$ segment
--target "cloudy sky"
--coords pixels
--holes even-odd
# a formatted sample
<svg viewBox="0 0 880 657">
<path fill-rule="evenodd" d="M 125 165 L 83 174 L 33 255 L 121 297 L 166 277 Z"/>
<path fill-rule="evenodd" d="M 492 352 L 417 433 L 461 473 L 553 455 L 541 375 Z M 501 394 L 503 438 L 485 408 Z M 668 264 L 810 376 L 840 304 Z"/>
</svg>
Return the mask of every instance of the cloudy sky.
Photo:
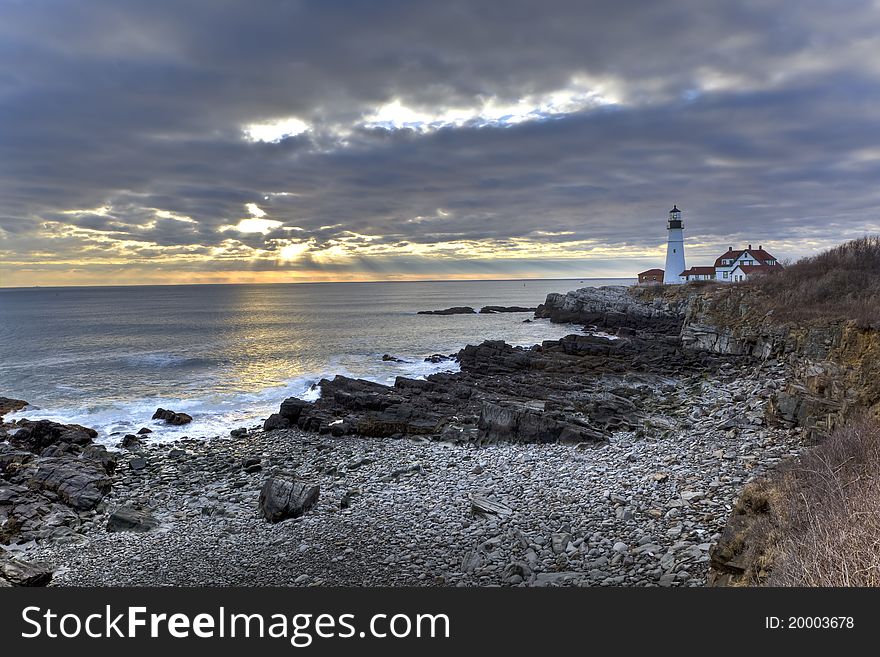
<svg viewBox="0 0 880 657">
<path fill-rule="evenodd" d="M 666 213 L 674 202 L 684 210 L 689 264 L 702 264 L 729 245 L 760 243 L 780 258 L 794 258 L 880 228 L 880 5 L 859 0 L 778 2 L 634 1 L 356 1 L 112 0 L 100 1 L 0 0 L 0 286 L 75 284 L 622 276 L 663 263 Z"/>
</svg>

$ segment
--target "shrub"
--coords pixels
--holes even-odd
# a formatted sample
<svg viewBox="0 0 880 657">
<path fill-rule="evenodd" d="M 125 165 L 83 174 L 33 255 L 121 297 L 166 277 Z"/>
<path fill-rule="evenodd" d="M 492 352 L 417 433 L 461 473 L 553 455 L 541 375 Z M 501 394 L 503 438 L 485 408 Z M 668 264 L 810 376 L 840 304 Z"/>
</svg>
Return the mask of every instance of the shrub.
<svg viewBox="0 0 880 657">
<path fill-rule="evenodd" d="M 820 254 L 802 259 L 781 271 L 759 277 L 741 285 L 748 286 L 767 311 L 772 310 L 775 318 L 782 321 L 850 319 L 867 328 L 880 326 L 880 236 L 869 236 L 845 243 Z"/>
<path fill-rule="evenodd" d="M 821 444 L 808 450 L 802 456 L 778 470 L 777 481 L 783 506 L 776 511 L 780 524 L 774 555 L 774 565 L 768 584 L 786 586 L 880 586 L 880 425 L 874 418 L 862 417 L 838 428 Z"/>
</svg>

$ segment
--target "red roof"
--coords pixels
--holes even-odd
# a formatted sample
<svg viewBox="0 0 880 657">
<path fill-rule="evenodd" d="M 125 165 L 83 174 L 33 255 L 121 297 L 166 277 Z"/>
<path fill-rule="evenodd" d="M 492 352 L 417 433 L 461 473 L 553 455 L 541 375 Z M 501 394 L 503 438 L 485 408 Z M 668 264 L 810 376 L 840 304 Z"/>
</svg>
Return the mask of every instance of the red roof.
<svg viewBox="0 0 880 657">
<path fill-rule="evenodd" d="M 760 265 L 738 265 L 736 268 L 744 272 L 745 274 L 750 275 L 756 273 L 764 273 L 776 270 L 777 268 L 781 268 L 781 265 L 768 265 L 762 264 Z"/>
<path fill-rule="evenodd" d="M 769 260 L 776 260 L 776 258 L 763 249 L 747 249 L 743 250 L 730 250 L 717 258 L 715 262 L 715 267 L 722 267 L 722 260 L 735 260 L 745 253 L 750 254 L 757 262 L 764 264 Z"/>
<path fill-rule="evenodd" d="M 655 269 L 650 269 L 639 273 L 638 276 L 663 275 L 665 273 L 663 269 L 653 268 Z"/>
<path fill-rule="evenodd" d="M 679 276 L 698 275 L 707 275 L 705 274 L 714 275 L 715 273 L 715 268 L 711 266 L 696 266 L 682 272 Z"/>
</svg>

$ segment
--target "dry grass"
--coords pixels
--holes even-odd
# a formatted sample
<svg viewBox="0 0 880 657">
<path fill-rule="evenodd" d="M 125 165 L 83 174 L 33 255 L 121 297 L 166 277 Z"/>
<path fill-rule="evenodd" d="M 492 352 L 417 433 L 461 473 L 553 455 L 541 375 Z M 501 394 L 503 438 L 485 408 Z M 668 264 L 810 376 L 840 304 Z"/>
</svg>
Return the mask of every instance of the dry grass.
<svg viewBox="0 0 880 657">
<path fill-rule="evenodd" d="M 779 524 L 772 549 L 774 565 L 768 584 L 778 586 L 880 586 L 880 424 L 874 419 L 863 417 L 836 429 L 825 442 L 807 451 L 799 458 L 779 471 L 777 481 L 782 507 L 775 510 Z"/>
<path fill-rule="evenodd" d="M 855 320 L 860 327 L 880 327 L 880 236 L 870 236 L 848 242 L 815 256 L 809 257 L 787 266 L 783 271 L 761 277 L 739 285 L 750 288 L 755 294 L 755 298 L 768 310 L 772 309 L 775 318 L 782 321 Z"/>
</svg>

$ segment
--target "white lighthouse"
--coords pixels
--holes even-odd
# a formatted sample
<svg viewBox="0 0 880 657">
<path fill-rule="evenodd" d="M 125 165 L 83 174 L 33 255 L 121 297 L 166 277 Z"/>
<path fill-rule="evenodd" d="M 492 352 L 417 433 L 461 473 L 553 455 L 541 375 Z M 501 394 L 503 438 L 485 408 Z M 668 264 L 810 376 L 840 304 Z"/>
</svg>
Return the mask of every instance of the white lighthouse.
<svg viewBox="0 0 880 657">
<path fill-rule="evenodd" d="M 667 251 L 663 282 L 667 284 L 677 284 L 682 282 L 680 274 L 686 270 L 683 235 L 683 226 L 681 218 L 681 212 L 675 205 L 670 212 L 667 226 L 668 236 Z"/>
</svg>

